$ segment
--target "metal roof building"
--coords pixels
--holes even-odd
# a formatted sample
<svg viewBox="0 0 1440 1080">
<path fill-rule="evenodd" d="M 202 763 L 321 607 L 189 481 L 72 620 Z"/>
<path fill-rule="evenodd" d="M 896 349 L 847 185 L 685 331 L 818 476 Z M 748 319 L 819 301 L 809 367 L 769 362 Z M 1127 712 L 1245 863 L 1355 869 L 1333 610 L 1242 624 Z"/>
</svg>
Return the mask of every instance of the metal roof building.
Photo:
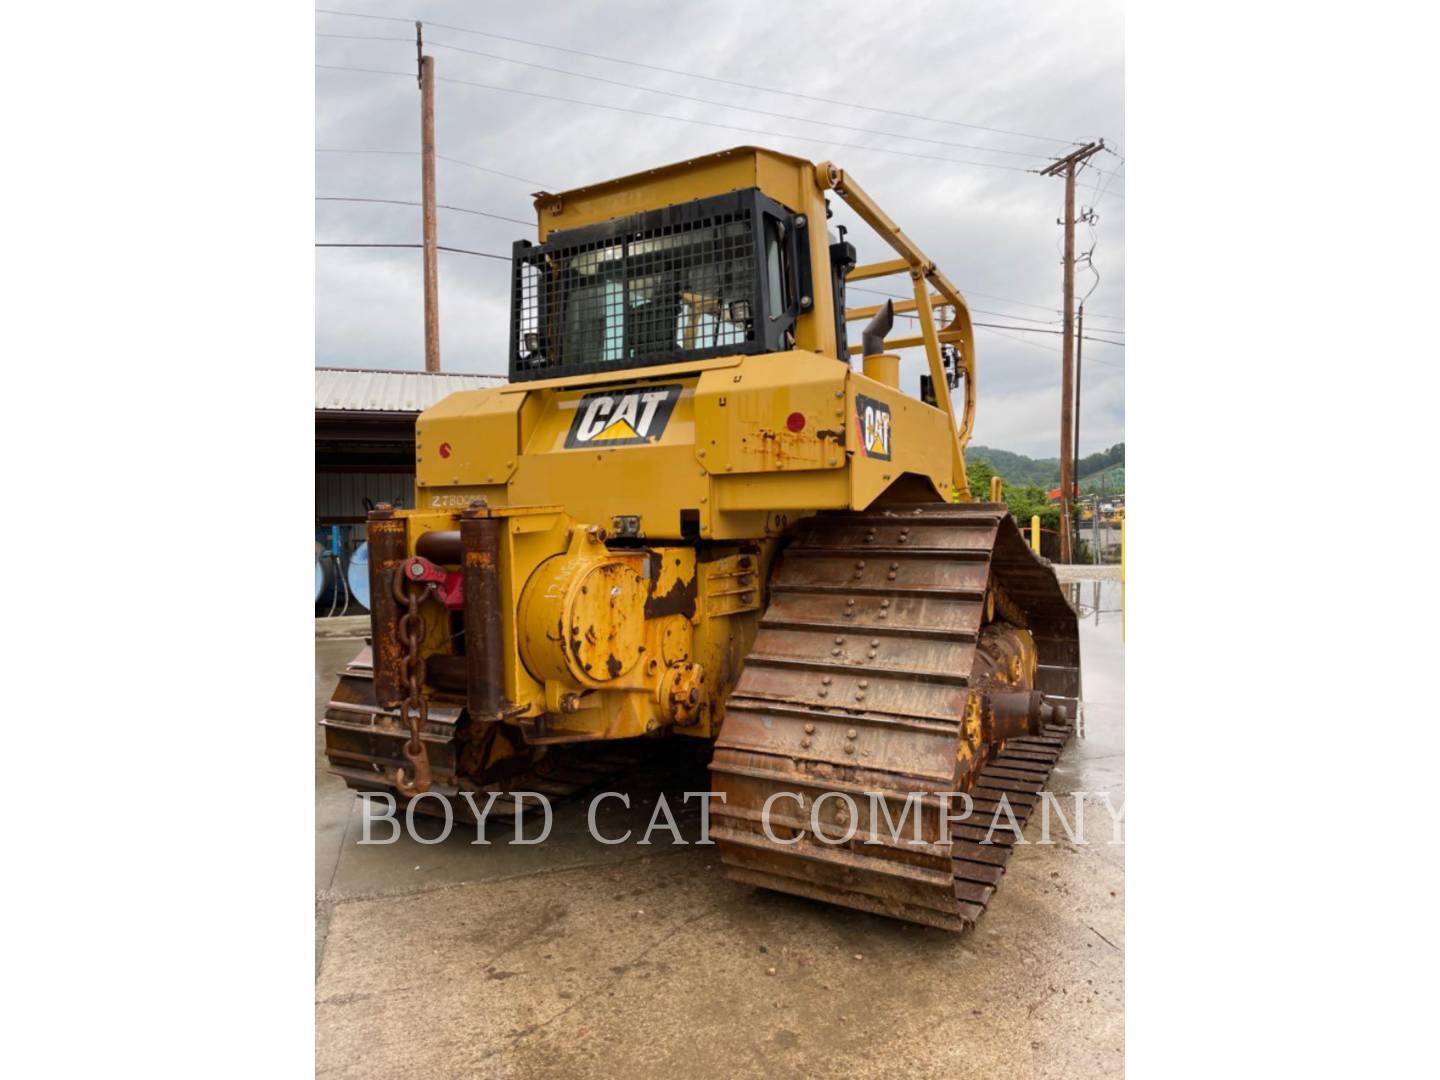
<svg viewBox="0 0 1440 1080">
<path fill-rule="evenodd" d="M 485 388 L 504 384 L 506 379 L 496 376 L 408 371 L 317 368 L 315 372 L 315 412 L 381 412 L 417 414 L 455 391 Z"/>
<path fill-rule="evenodd" d="M 316 368 L 315 373 L 316 462 L 316 525 L 343 525 L 363 522 L 368 505 L 383 501 L 410 507 L 413 501 L 415 444 L 414 423 L 419 413 L 454 392 L 504 385 L 505 379 L 495 376 L 407 371 Z"/>
</svg>

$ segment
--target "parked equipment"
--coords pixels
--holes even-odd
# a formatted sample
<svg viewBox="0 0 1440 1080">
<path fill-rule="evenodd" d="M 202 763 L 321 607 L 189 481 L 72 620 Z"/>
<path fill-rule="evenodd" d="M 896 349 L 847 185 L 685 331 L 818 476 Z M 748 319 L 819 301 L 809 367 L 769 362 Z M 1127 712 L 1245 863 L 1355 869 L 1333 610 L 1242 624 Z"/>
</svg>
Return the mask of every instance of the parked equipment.
<svg viewBox="0 0 1440 1080">
<path fill-rule="evenodd" d="M 361 606 L 367 610 L 369 609 L 369 576 L 368 543 L 362 541 L 351 554 L 346 573 L 346 577 L 351 597 Z"/>
<path fill-rule="evenodd" d="M 514 245 L 508 386 L 453 394 L 418 418 L 415 510 L 376 507 L 368 521 L 372 646 L 343 675 L 323 724 L 331 767 L 358 790 L 453 794 L 534 784 L 553 748 L 603 740 L 671 736 L 712 742 L 713 835 L 732 879 L 952 930 L 971 925 L 988 904 L 1010 848 L 979 843 L 1002 796 L 1023 820 L 1069 737 L 1080 691 L 1077 623 L 1047 563 L 1031 552 L 1003 504 L 970 501 L 963 451 L 975 418 L 975 359 L 969 309 L 949 280 L 842 169 L 749 146 L 537 199 L 538 241 Z M 895 252 L 896 258 L 857 266 L 854 246 L 824 228 L 833 192 Z M 846 284 L 907 274 L 915 299 L 848 309 Z M 901 392 L 897 349 L 923 345 L 934 406 Z M 876 814 L 899 816 L 916 794 L 922 840 L 892 836 Z M 940 795 L 970 795 L 982 825 L 947 822 Z M 915 313 L 920 333 L 886 341 L 895 313 Z M 852 346 L 847 323 L 869 321 Z"/>
<path fill-rule="evenodd" d="M 351 573 L 345 566 L 344 554 L 348 529 L 338 525 L 318 527 L 317 534 L 325 539 L 316 541 L 316 610 L 326 618 L 345 614 L 350 602 L 350 585 Z"/>
</svg>

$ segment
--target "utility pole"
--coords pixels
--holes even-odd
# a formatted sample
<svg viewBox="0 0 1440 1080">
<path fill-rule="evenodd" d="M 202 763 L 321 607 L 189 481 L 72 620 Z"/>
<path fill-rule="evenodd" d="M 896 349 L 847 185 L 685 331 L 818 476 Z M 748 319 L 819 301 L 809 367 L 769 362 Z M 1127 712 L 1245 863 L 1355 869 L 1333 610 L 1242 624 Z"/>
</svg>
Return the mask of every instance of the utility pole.
<svg viewBox="0 0 1440 1080">
<path fill-rule="evenodd" d="M 1075 180 L 1077 167 L 1104 147 L 1103 139 L 1085 145 L 1041 171 L 1041 175 L 1065 177 L 1065 212 L 1063 221 L 1057 222 L 1064 225 L 1063 304 L 1064 330 L 1062 362 L 1062 389 L 1060 441 L 1061 493 L 1060 562 L 1071 562 L 1071 504 L 1075 493 L 1073 473 L 1074 352 L 1075 341 L 1074 272 Z"/>
<path fill-rule="evenodd" d="M 1082 367 L 1084 306 L 1085 298 L 1079 302 L 1077 313 L 1077 322 L 1075 338 L 1075 365 L 1073 455 L 1074 469 L 1078 473 L 1081 416 Z M 1097 222 L 1098 217 L 1092 208 L 1087 208 L 1080 216 L 1080 220 L 1092 226 Z M 1075 478 L 1078 497 L 1078 474 Z M 1090 252 L 1084 257 L 1089 260 Z"/>
<path fill-rule="evenodd" d="M 425 340 L 425 371 L 440 372 L 438 304 L 438 254 L 436 232 L 436 201 L 434 111 L 434 58 L 423 54 L 423 37 L 422 22 L 416 21 L 417 73 L 421 96 L 423 279 Z"/>
<path fill-rule="evenodd" d="M 1072 459 L 1075 471 L 1078 473 L 1080 434 L 1083 339 L 1083 299 L 1078 307 L 1075 346 L 1074 418 L 1073 427 Z M 1075 479 L 1078 494 L 1078 474 Z"/>
</svg>

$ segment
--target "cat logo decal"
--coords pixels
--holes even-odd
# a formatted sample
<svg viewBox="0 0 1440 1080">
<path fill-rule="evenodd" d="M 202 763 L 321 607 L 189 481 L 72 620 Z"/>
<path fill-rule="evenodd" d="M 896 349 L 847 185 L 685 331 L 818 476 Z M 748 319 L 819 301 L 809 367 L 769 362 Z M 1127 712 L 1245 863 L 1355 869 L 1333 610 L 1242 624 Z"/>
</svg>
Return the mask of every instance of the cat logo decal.
<svg viewBox="0 0 1440 1080">
<path fill-rule="evenodd" d="M 567 449 L 634 445 L 653 443 L 663 432 L 683 389 L 679 384 L 595 392 L 584 395 L 578 403 L 565 443 Z"/>
<path fill-rule="evenodd" d="M 883 460 L 891 460 L 891 411 L 887 404 L 857 393 L 856 398 L 856 420 L 860 451 L 866 456 Z"/>
</svg>

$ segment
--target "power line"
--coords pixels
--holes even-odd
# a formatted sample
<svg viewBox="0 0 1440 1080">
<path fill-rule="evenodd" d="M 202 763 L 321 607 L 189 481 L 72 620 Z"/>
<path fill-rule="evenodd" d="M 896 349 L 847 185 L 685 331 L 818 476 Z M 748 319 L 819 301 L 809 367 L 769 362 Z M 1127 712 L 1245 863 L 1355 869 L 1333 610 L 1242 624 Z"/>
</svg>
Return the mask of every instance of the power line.
<svg viewBox="0 0 1440 1080">
<path fill-rule="evenodd" d="M 986 293 L 971 289 L 960 290 L 968 295 L 982 296 L 991 299 L 998 300 L 1015 305 L 1048 312 L 1052 314 L 1058 315 L 1058 310 L 1041 305 L 1020 301 L 1012 298 Z"/>
<path fill-rule="evenodd" d="M 1000 312 L 972 307 L 967 304 L 968 311 L 993 315 L 1000 317 L 1018 319 L 1022 321 L 1044 324 L 1058 323 L 1059 319 L 1041 320 L 1006 312 Z M 896 300 L 908 301 L 912 298 L 879 290 L 865 288 L 858 286 L 847 286 L 846 292 L 863 292 Z M 901 313 L 903 317 L 915 318 L 907 313 Z M 966 294 L 969 290 L 960 289 Z"/>
<path fill-rule="evenodd" d="M 1041 175 L 1062 177 L 1067 174 L 1073 159 L 1074 169 L 1074 179 L 1078 180 L 1084 169 L 1088 167 L 1106 178 L 1106 185 L 1118 176 L 1118 169 L 1114 171 L 1102 170 L 1090 163 L 1089 158 L 1077 158 L 1076 156 L 1080 151 L 1062 157 L 1052 159 L 1051 164 L 1044 169 L 1036 170 Z M 1103 140 L 1098 143 L 1092 143 L 1082 148 L 1092 155 L 1104 149 Z M 1115 197 L 1123 200 L 1126 196 L 1116 191 Z M 1099 183 L 1097 179 L 1096 190 L 1099 191 Z"/>
<path fill-rule="evenodd" d="M 617 106 L 567 98 L 514 88 L 497 86 L 460 79 L 450 78 L 443 78 L 439 81 L 451 82 L 456 84 L 503 92 L 512 93 L 571 104 L 587 105 L 594 107 L 686 123 L 691 123 L 720 128 L 760 134 L 772 137 L 791 138 L 806 141 L 817 142 L 827 145 L 848 146 L 855 149 L 868 150 L 952 163 L 1005 169 L 1009 171 L 1017 171 L 1028 172 L 1033 171 L 999 165 L 995 163 L 975 162 L 969 162 L 912 153 L 904 151 L 892 150 L 884 148 L 834 142 L 827 140 L 790 134 L 764 132 L 732 125 L 721 124 L 709 121 L 697 120 Z M 1001 324 L 994 324 L 975 322 L 974 326 L 993 330 L 1003 334 L 1004 331 L 1042 333 L 1061 335 L 1064 331 L 1045 328 L 1025 327 Z M 396 76 L 408 78 L 412 75 L 407 72 L 398 72 L 379 69 L 353 67 L 338 65 L 317 65 L 318 69 L 337 70 Z M 317 244 L 316 247 L 364 247 L 387 248 L 414 248 L 422 246 L 413 244 Z M 497 218 L 525 225 L 531 224 L 530 222 L 481 211 L 477 211 L 464 208 L 446 206 L 442 208 L 477 214 L 484 216 Z M 519 180 L 528 183 L 540 183 L 522 178 L 456 159 L 444 158 L 448 161 Z M 388 202 L 397 204 L 414 206 L 420 204 L 398 200 L 388 200 L 338 197 L 318 197 L 322 199 L 332 199 L 336 201 L 377 202 Z M 444 247 L 438 247 L 442 250 L 509 261 L 510 257 L 489 253 L 470 251 L 463 249 Z M 412 151 L 360 150 L 351 150 L 326 148 L 316 152 L 384 153 L 415 153 Z M 361 15 L 357 13 L 330 11 L 323 9 L 317 9 L 323 13 L 380 19 L 403 22 L 409 21 L 392 17 Z M 1043 321 L 1009 313 L 989 312 L 977 308 L 972 310 L 983 313 L 1018 319 L 1038 323 Z M 1125 343 L 1103 338 L 1092 337 L 1085 334 L 1084 339 L 1123 348 Z M 1020 301 L 1012 301 L 1002 297 L 995 297 L 1004 301 L 1047 311 L 1051 310 L 1040 305 L 1027 304 Z M 453 48 L 463 52 L 470 52 L 476 55 L 489 56 L 490 54 L 479 53 L 456 46 L 447 46 L 442 43 L 431 42 L 436 46 Z M 440 24 L 430 24 L 443 28 L 495 37 L 500 35 L 490 35 L 477 31 L 471 31 L 456 27 L 447 27 Z M 870 292 L 898 299 L 908 299 L 875 290 L 869 290 L 856 287 L 856 291 Z M 722 107 L 744 108 L 736 106 L 727 106 L 722 103 L 706 101 L 705 99 L 687 98 L 693 100 Z M 537 67 L 565 74 L 574 74 L 560 69 L 546 68 L 542 65 L 524 64 L 528 66 Z M 779 116 L 782 114 L 765 113 L 761 110 L 747 109 L 744 111 L 759 112 L 764 115 Z M 401 39 L 373 38 L 373 40 L 387 40 L 404 41 L 407 45 L 410 39 Z M 803 118 L 788 117 L 803 122 L 827 123 L 823 121 L 807 121 Z M 350 37 L 350 35 L 321 35 L 319 36 Z M 502 57 L 491 57 L 503 61 L 509 59 Z M 645 90 L 650 89 L 643 87 L 631 87 L 636 89 Z M 1124 332 L 1116 330 L 1108 332 L 1119 334 Z M 603 82 L 615 82 L 612 80 L 598 79 Z M 684 97 L 685 95 L 672 94 L 669 96 Z M 835 124 L 827 126 L 843 127 L 847 126 Z M 1118 318 L 1111 316 L 1094 316 L 1105 318 Z M 631 86 L 633 84 L 615 83 L 624 86 Z M 516 63 L 525 64 L 521 61 L 513 61 Z M 1012 339 L 1020 342 L 1025 339 Z M 664 91 L 654 91 L 660 93 L 669 93 Z M 976 293 L 975 295 L 992 295 Z M 960 144 L 943 144 L 947 145 L 962 145 Z M 1029 344 L 1037 344 L 1032 342 L 1025 342 Z M 724 82 L 728 80 L 714 80 Z M 602 59 L 610 59 L 603 57 L 598 57 Z M 783 91 L 770 91 L 779 93 Z M 988 149 L 975 147 L 975 149 Z M 882 132 L 877 134 L 887 134 Z"/>
<path fill-rule="evenodd" d="M 545 182 L 521 177 L 506 173 L 442 154 L 437 154 L 436 158 L 445 162 L 477 170 L 493 173 L 500 176 L 518 180 L 528 184 L 534 184 L 543 189 L 548 186 Z M 409 151 L 414 155 L 418 151 Z"/>
<path fill-rule="evenodd" d="M 1008 331 L 1051 333 L 1060 333 L 1060 331 L 1038 330 L 1032 328 L 973 322 L 972 327 L 989 330 L 1015 342 L 1052 353 L 1058 353 L 1059 349 L 1017 337 Z M 340 249 L 421 249 L 423 244 L 413 243 L 315 242 L 315 248 Z M 503 255 L 441 245 L 436 245 L 439 251 L 462 254 L 510 262 L 512 257 Z M 1125 344 L 1098 338 L 1092 338 L 1086 335 L 1083 340 L 1095 341 L 1123 348 Z M 1091 362 L 1113 367 L 1124 367 L 1120 364 L 1092 357 Z"/>
<path fill-rule="evenodd" d="M 1095 170 L 1106 178 L 1103 183 L 1097 178 L 1092 201 L 1091 209 L 1097 206 L 1108 190 L 1113 180 L 1117 178 L 1125 163 L 1123 156 L 1115 169 L 1107 174 L 1102 170 Z M 1123 199 L 1123 195 L 1117 192 L 1116 196 Z"/>
<path fill-rule="evenodd" d="M 423 245 L 414 243 L 316 242 L 314 246 L 318 248 L 365 248 L 388 249 L 420 249 Z M 973 322 L 971 326 L 1002 331 L 1013 331 L 1052 334 L 1059 334 L 1063 331 L 1010 325 Z M 437 245 L 438 250 L 506 261 L 511 261 L 511 256 L 497 254 Z M 1087 335 L 1084 339 L 1124 348 L 1124 343 L 1102 338 L 1093 338 Z M 915 318 L 907 313 L 904 317 Z M 389 200 L 365 200 L 369 201 L 391 201 Z"/>
<path fill-rule="evenodd" d="M 969 161 L 888 148 L 841 142 L 829 139 L 779 132 L 773 132 L 712 121 L 676 116 L 628 107 L 599 103 L 522 89 L 441 76 L 436 81 L 547 100 L 672 121 L 776 138 L 816 143 L 826 146 L 841 147 L 960 165 L 982 167 L 1033 175 L 1034 170 L 996 163 Z M 338 65 L 316 64 L 319 69 L 375 74 L 413 78 L 413 73 Z"/>
<path fill-rule="evenodd" d="M 1075 146 L 1071 140 L 916 114 L 853 102 L 848 102 L 665 67 L 601 54 L 463 27 L 426 21 L 427 27 L 474 35 L 539 48 L 562 52 L 663 73 L 698 79 L 755 91 L 782 95 L 847 108 L 855 108 L 888 115 L 992 132 L 998 134 Z M 389 16 L 375 15 L 331 9 L 315 9 L 321 14 L 414 24 L 418 20 Z"/>
<path fill-rule="evenodd" d="M 971 322 L 972 327 L 981 327 L 991 329 L 1030 333 L 1037 333 L 1053 335 L 1062 335 L 1065 331 L 1053 329 L 1005 324 L 994 324 L 976 321 Z M 1085 335 L 1084 340 L 1108 344 L 1122 348 L 1126 347 L 1124 343 L 1104 338 L 1098 338 Z M 919 316 L 909 313 L 897 313 L 899 317 L 918 321 Z"/>
<path fill-rule="evenodd" d="M 399 72 L 383 69 L 366 68 L 349 66 L 317 64 L 315 68 L 325 70 L 337 70 L 357 72 L 365 72 L 384 75 L 395 75 L 407 78 L 414 78 L 413 72 Z"/>
<path fill-rule="evenodd" d="M 1100 285 L 1101 276 L 1094 262 L 1093 256 L 1098 243 L 1098 235 L 1096 228 L 1099 216 L 1093 211 L 1117 173 L 1106 177 L 1103 188 L 1097 180 L 1095 199 L 1085 211 L 1083 219 L 1086 223 L 1090 239 L 1090 246 L 1081 259 L 1094 277 L 1094 282 L 1080 302 L 1080 325 L 1083 329 L 1084 304 Z M 1078 423 L 1079 409 L 1077 396 L 1076 414 Z M 1106 330 L 1110 333 L 1123 333 L 1122 331 Z"/>
<path fill-rule="evenodd" d="M 474 56 L 648 93 L 657 94 L 715 107 L 731 109 L 784 120 L 827 126 L 869 135 L 883 136 L 966 150 L 1049 160 L 1052 156 L 1045 154 L 1010 150 L 974 144 L 964 144 L 889 131 L 864 128 L 832 121 L 775 112 L 646 86 L 470 49 L 430 39 L 426 41 L 426 46 L 448 49 Z M 317 33 L 320 38 L 390 42 L 414 45 L 414 39 L 398 37 Z"/>
<path fill-rule="evenodd" d="M 1025 322 L 1043 325 L 1053 325 L 1061 320 L 1057 319 L 1042 320 L 1007 312 L 993 311 L 967 305 L 970 311 L 977 313 L 1018 320 Z"/>
<path fill-rule="evenodd" d="M 1061 350 L 1056 347 L 1028 340 L 986 324 L 976 324 L 976 326 L 983 326 L 991 332 L 1015 342 L 1041 350 L 1053 355 L 1058 355 Z M 1088 361 L 1112 367 L 1123 368 L 1123 364 L 1094 357 L 1089 357 Z"/>
<path fill-rule="evenodd" d="M 1059 323 L 1061 319 L 1039 320 L 1007 312 L 999 312 L 966 306 L 973 312 L 1029 322 L 1054 324 Z M 848 285 L 846 292 L 862 292 L 897 300 L 907 301 L 913 298 L 880 290 Z M 961 293 L 975 295 L 989 295 L 962 288 Z M 1103 330 L 1107 333 L 1124 335 L 1124 330 Z M 1064 332 L 1060 330 L 1047 330 L 1043 332 L 1059 334 Z M 901 317 L 916 318 L 908 313 L 901 313 Z M 1051 310 L 1038 305 L 1026 305 L 1040 308 L 1040 310 Z M 1006 301 L 1019 304 L 1023 302 L 1015 301 Z M 1003 297 L 995 297 L 996 299 L 1007 300 Z"/>
<path fill-rule="evenodd" d="M 985 327 L 991 330 L 1016 330 L 1023 334 L 1062 334 L 1067 332 L 1063 330 L 1043 330 L 1039 327 L 1015 327 L 1002 323 L 971 323 L 972 327 Z M 1118 348 L 1125 348 L 1123 341 L 1113 341 L 1105 337 L 1091 337 L 1087 333 L 1083 340 L 1090 341 L 1099 341 L 1104 344 Z"/>
<path fill-rule="evenodd" d="M 315 201 L 325 201 L 387 204 L 414 207 L 422 206 L 421 202 L 404 200 L 346 196 L 315 196 Z M 436 208 L 491 218 L 528 226 L 535 223 L 522 219 L 517 219 L 491 212 L 438 203 Z"/>
<path fill-rule="evenodd" d="M 397 249 L 418 249 L 424 245 L 413 243 L 324 243 L 316 242 L 315 247 L 332 248 L 374 248 Z M 1064 331 L 1050 329 L 978 322 L 972 322 L 972 326 L 998 330 L 1051 334 L 1060 334 Z M 439 245 L 438 250 L 484 257 L 507 261 L 511 261 L 512 256 L 456 248 Z M 1083 340 L 1094 341 L 1124 348 L 1124 343 L 1085 335 Z M 396 202 L 396 200 L 374 200 L 367 199 L 356 201 Z M 905 312 L 904 317 L 917 318 Z M 419 205 L 414 203 L 406 203 L 403 205 Z"/>
<path fill-rule="evenodd" d="M 313 245 L 317 248 L 361 248 L 384 249 L 420 249 L 424 245 L 416 243 L 399 243 L 317 242 Z M 463 254 L 511 262 L 512 256 L 463 249 L 441 245 L 437 245 L 437 250 L 447 252 Z"/>
<path fill-rule="evenodd" d="M 1026 302 L 1007 297 L 962 287 L 960 291 L 968 296 L 982 296 L 1002 301 L 1010 304 L 1047 312 L 1058 315 L 1059 311 L 1046 306 Z M 856 286 L 847 286 L 847 291 L 862 292 L 883 296 L 898 300 L 908 300 L 912 297 Z M 1088 316 L 1094 318 L 1104 318 L 1123 321 L 1124 316 L 1106 316 L 1087 312 Z M 1007 317 L 1023 319 L 1024 317 L 1010 313 L 989 312 Z M 1047 321 L 1055 323 L 1061 322 L 1060 317 Z M 1124 333 L 1123 329 L 1105 332 Z"/>
<path fill-rule="evenodd" d="M 1053 354 L 1059 354 L 1059 349 L 1054 347 L 1020 337 L 989 327 L 985 327 L 994 333 L 1011 341 Z"/>
<path fill-rule="evenodd" d="M 597 108 L 669 120 L 682 123 L 691 123 L 728 130 L 732 130 L 772 137 L 789 138 L 817 143 L 822 145 L 845 146 L 850 148 L 917 158 L 955 164 L 970 165 L 981 167 L 999 168 L 1008 171 L 1032 171 L 990 162 L 973 162 L 914 153 L 906 151 L 848 143 L 834 142 L 830 140 L 793 134 L 768 132 L 710 121 L 681 117 L 625 107 L 568 98 L 510 87 L 504 87 L 462 79 L 442 77 L 440 81 L 450 82 L 461 85 L 507 93 L 511 93 L 570 104 L 586 105 Z M 317 65 L 317 67 L 328 70 L 336 70 L 385 75 L 409 78 L 411 73 L 391 71 L 383 69 L 364 68 L 340 65 Z M 530 183 L 540 184 L 545 187 L 541 182 L 519 177 L 482 166 L 441 156 L 444 160 Z M 975 292 L 974 295 L 985 295 L 1011 303 L 1029 307 L 1048 312 L 1052 310 L 1041 305 L 1037 305 L 983 293 Z M 391 41 L 404 41 L 407 45 L 411 39 L 357 36 L 353 35 L 327 35 L 338 37 L 360 37 L 364 39 Z M 431 42 L 440 47 L 448 47 L 482 56 L 491 55 L 444 44 Z M 989 312 L 993 314 L 1030 321 L 1040 321 L 1009 313 Z M 671 95 L 724 107 L 731 107 L 717 102 L 710 102 L 705 99 L 689 98 L 684 95 Z M 1116 321 L 1122 317 L 1092 313 L 1092 317 Z M 644 87 L 633 87 L 633 84 L 617 83 L 613 80 L 598 80 L 642 90 L 649 90 Z M 573 74 L 560 69 L 546 67 L 542 65 L 526 65 L 567 74 Z M 384 19 L 391 21 L 406 21 L 382 16 L 360 16 L 356 17 L 370 17 Z M 784 114 L 767 113 L 762 110 L 746 110 L 772 116 L 780 116 Z M 803 118 L 792 118 L 804 122 L 827 123 L 823 121 L 807 121 Z M 388 151 L 393 153 L 415 153 L 412 151 Z M 353 151 L 360 152 L 387 153 L 387 151 Z M 500 60 L 509 60 L 503 57 L 493 57 Z M 333 12 L 337 14 L 354 14 L 348 13 Z M 943 145 L 964 145 L 943 143 Z M 654 91 L 660 93 L 669 93 L 665 91 Z M 1110 331 L 1118 334 L 1123 331 Z M 876 132 L 883 135 L 891 133 Z M 522 64 L 526 63 L 521 61 L 513 61 Z M 840 127 L 847 125 L 830 125 Z M 1110 186 L 1107 179 L 1106 188 Z M 527 221 L 520 224 L 531 224 Z M 513 221 L 518 219 L 506 219 Z M 988 148 L 977 148 L 984 150 Z"/>
<path fill-rule="evenodd" d="M 503 255 L 441 245 L 436 245 L 437 250 L 446 252 L 464 254 L 473 256 L 482 257 L 508 262 L 512 262 L 513 257 L 509 255 Z"/>
<path fill-rule="evenodd" d="M 437 159 L 476 170 L 485 172 L 543 188 L 548 186 L 545 182 L 520 176 L 474 163 L 438 154 Z M 393 155 L 410 156 L 418 155 L 419 151 L 409 150 L 365 149 L 357 148 L 316 148 L 316 153 Z"/>
<path fill-rule="evenodd" d="M 439 160 L 504 177 L 543 188 L 547 186 L 544 182 L 531 178 L 521 177 L 485 166 L 444 155 L 436 155 Z M 364 148 L 328 148 L 316 148 L 316 153 L 396 155 L 403 156 L 415 156 L 419 151 Z M 1008 304 L 1056 314 L 1056 310 L 1046 306 L 963 287 L 962 292 L 969 296 L 980 296 L 1002 301 Z M 862 292 L 898 300 L 906 300 L 910 297 L 860 286 L 847 286 L 847 292 Z M 973 307 L 973 311 L 1026 321 L 1042 322 L 1014 313 L 989 311 Z M 1123 321 L 1124 316 L 1087 312 L 1087 318 Z M 487 214 L 524 225 L 533 225 L 534 222 Z M 463 212 L 486 214 L 482 211 L 474 211 L 459 207 L 445 207 Z M 1124 335 L 1124 329 L 1104 329 L 1105 333 Z M 1047 321 L 1058 323 L 1059 318 Z M 417 203 L 405 203 L 405 205 L 420 205 Z M 385 200 L 395 202 L 400 200 Z"/>
</svg>

